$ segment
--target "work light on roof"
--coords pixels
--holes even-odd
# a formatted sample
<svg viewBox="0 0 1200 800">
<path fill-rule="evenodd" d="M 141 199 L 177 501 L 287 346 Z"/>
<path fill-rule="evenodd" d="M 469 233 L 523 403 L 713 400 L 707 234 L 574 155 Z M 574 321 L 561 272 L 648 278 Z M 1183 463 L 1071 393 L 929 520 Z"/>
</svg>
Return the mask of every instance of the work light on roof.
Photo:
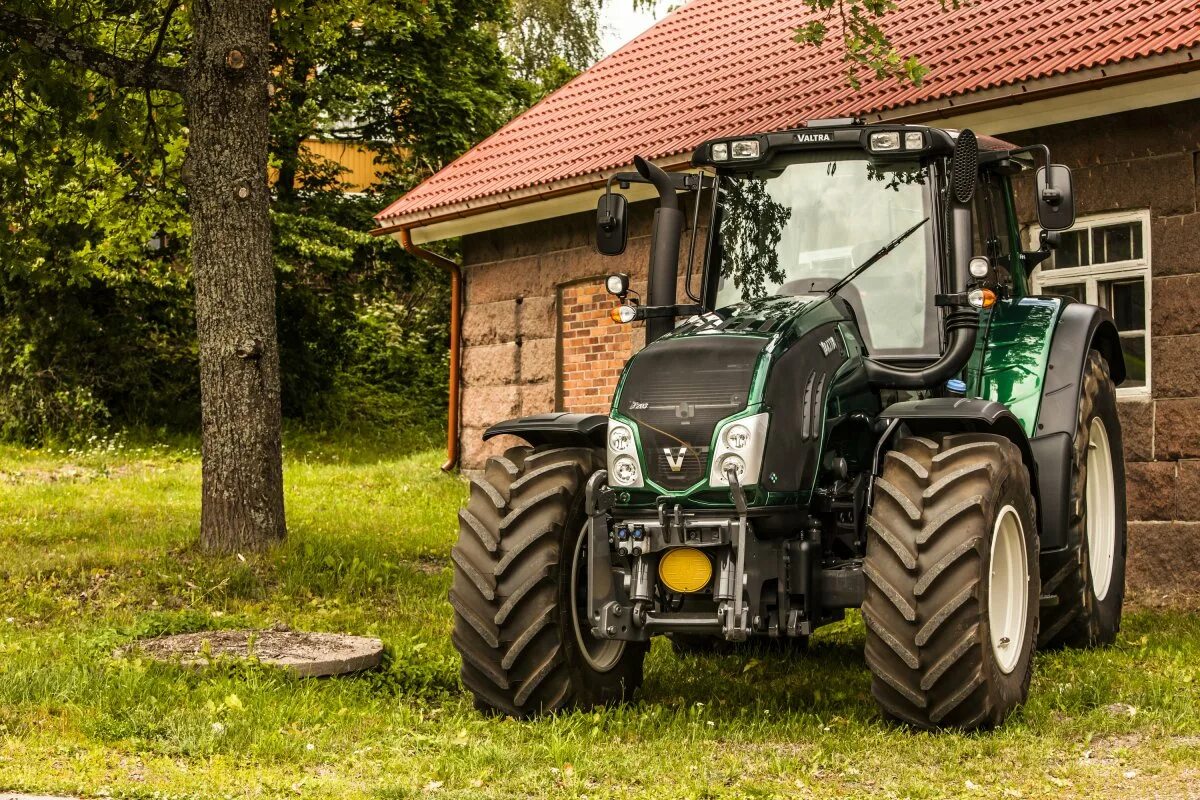
<svg viewBox="0 0 1200 800">
<path fill-rule="evenodd" d="M 757 159 L 760 154 L 760 147 L 757 139 L 750 139 L 748 140 L 741 140 L 732 142 L 732 157 L 735 159 Z"/>
<path fill-rule="evenodd" d="M 729 148 L 727 143 L 718 143 L 713 145 L 712 144 L 711 152 L 713 161 L 726 161 L 729 157 Z"/>
<path fill-rule="evenodd" d="M 897 151 L 901 149 L 901 134 L 897 131 L 884 131 L 872 133 L 870 137 L 870 149 L 874 152 L 882 152 Z"/>
</svg>

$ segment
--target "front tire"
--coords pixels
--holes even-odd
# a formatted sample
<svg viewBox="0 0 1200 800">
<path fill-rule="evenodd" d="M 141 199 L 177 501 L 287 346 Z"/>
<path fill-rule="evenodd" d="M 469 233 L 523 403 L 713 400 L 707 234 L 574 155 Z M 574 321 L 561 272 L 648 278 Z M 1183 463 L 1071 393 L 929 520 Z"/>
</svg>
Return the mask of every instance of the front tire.
<svg viewBox="0 0 1200 800">
<path fill-rule="evenodd" d="M 452 641 L 462 658 L 461 678 L 481 711 L 525 718 L 573 707 L 616 703 L 629 699 L 641 682 L 646 645 L 596 639 L 582 624 L 580 581 L 586 577 L 584 487 L 589 476 L 601 466 L 601 458 L 590 448 L 517 447 L 487 461 L 482 478 L 471 482 L 469 503 L 459 513 L 459 538 L 453 549 L 454 575 L 449 598 L 455 614 Z"/>
<path fill-rule="evenodd" d="M 887 716 L 921 728 L 957 727 L 966 730 L 997 725 L 1027 697 L 1037 630 L 1040 583 L 1036 521 L 1029 474 L 1017 447 L 1005 438 L 980 433 L 941 436 L 938 440 L 905 436 L 886 457 L 870 513 L 864 572 L 868 579 L 862 612 L 867 626 L 866 661 L 873 674 L 872 693 Z"/>
<path fill-rule="evenodd" d="M 1064 553 L 1048 556 L 1043 570 L 1048 577 L 1042 592 L 1057 597 L 1057 604 L 1045 608 L 1041 647 L 1094 647 L 1113 643 L 1119 630 L 1123 605 L 1127 538 L 1125 476 L 1121 430 L 1117 410 L 1116 391 L 1106 362 L 1096 350 L 1090 350 L 1084 371 L 1075 441 L 1067 545 Z"/>
</svg>

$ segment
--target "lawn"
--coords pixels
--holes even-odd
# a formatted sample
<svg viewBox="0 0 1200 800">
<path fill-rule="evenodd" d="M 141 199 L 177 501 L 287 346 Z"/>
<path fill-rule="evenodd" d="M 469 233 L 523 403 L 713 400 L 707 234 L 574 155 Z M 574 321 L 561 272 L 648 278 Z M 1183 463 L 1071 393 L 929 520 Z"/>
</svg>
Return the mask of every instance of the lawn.
<svg viewBox="0 0 1200 800">
<path fill-rule="evenodd" d="M 881 722 L 869 697 L 858 617 L 819 635 L 806 656 L 677 657 L 666 642 L 655 642 L 639 702 L 627 708 L 569 714 L 532 723 L 481 717 L 460 690 L 457 658 L 449 642 L 448 553 L 465 484 L 438 471 L 441 455 L 433 450 L 406 454 L 296 438 L 289 440 L 285 470 L 290 540 L 269 555 L 207 559 L 196 551 L 199 465 L 194 448 L 101 441 L 79 451 L 0 448 L 0 789 L 120 797 L 654 797 L 1164 797 L 1200 797 L 1200 618 L 1184 613 L 1134 612 L 1111 650 L 1039 654 L 1029 705 L 998 731 L 977 735 L 916 733 Z M 271 625 L 379 636 L 389 648 L 384 669 L 346 679 L 304 680 L 261 666 L 217 666 L 201 672 L 112 655 L 123 645 L 156 633 Z"/>
</svg>

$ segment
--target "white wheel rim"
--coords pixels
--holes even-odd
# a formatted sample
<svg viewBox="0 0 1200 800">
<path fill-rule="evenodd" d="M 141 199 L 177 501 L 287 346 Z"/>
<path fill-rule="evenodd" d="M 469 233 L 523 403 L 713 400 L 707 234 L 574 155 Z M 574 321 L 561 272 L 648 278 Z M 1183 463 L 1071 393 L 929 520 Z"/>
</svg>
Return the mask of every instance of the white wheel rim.
<svg viewBox="0 0 1200 800">
<path fill-rule="evenodd" d="M 579 651 L 590 668 L 597 672 L 606 672 L 615 667 L 623 654 L 626 642 L 620 640 L 598 639 L 590 633 L 590 625 L 586 631 L 581 624 L 581 610 L 586 618 L 586 585 L 587 575 L 583 568 L 584 545 L 588 536 L 588 527 L 586 523 L 577 539 L 572 560 L 571 581 L 572 594 L 571 609 L 573 628 Z M 580 601 L 582 595 L 582 610 Z"/>
<path fill-rule="evenodd" d="M 997 664 L 1005 675 L 1012 672 L 1025 648 L 1024 643 L 1028 613 L 1028 588 L 1029 580 L 1027 554 L 1022 523 L 1014 507 L 1008 504 L 1001 511 L 996 522 L 991 543 L 990 574 L 987 605 L 992 651 Z"/>
<path fill-rule="evenodd" d="M 1116 532 L 1115 485 L 1111 449 L 1106 429 L 1101 419 L 1097 417 L 1090 422 L 1086 482 L 1086 531 L 1089 555 L 1089 568 L 1096 600 L 1104 600 L 1110 589 L 1115 558 Z"/>
</svg>

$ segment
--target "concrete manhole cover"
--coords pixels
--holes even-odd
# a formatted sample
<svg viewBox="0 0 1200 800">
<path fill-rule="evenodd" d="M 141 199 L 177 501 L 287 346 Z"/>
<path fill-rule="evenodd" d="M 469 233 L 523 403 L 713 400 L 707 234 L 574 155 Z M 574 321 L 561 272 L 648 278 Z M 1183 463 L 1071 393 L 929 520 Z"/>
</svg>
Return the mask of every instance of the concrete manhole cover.
<svg viewBox="0 0 1200 800">
<path fill-rule="evenodd" d="M 303 677 L 340 675 L 373 668 L 381 664 L 383 645 L 379 639 L 336 634 L 283 631 L 226 630 L 200 632 L 160 637 L 140 642 L 130 648 L 157 660 L 199 667 L 208 665 L 210 658 L 224 657 L 241 658 L 253 657 L 264 663 L 289 669 Z"/>
</svg>

